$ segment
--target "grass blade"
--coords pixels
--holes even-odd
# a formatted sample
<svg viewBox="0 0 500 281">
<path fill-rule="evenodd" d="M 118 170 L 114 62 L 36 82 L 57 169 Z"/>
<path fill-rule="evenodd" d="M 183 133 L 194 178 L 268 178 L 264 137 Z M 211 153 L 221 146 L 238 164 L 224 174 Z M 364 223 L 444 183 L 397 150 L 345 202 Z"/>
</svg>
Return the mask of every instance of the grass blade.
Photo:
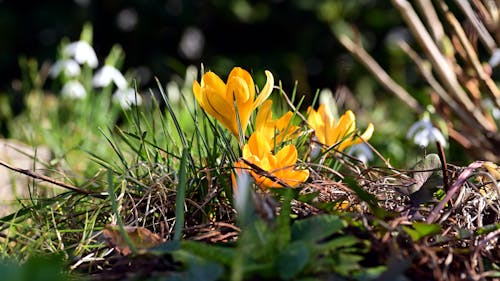
<svg viewBox="0 0 500 281">
<path fill-rule="evenodd" d="M 187 182 L 187 164 L 188 150 L 185 148 L 183 151 L 179 169 L 179 182 L 177 188 L 175 213 L 176 211 L 176 219 L 174 236 L 174 240 L 180 240 L 182 236 L 184 223 L 184 205 L 185 197 Z"/>
</svg>

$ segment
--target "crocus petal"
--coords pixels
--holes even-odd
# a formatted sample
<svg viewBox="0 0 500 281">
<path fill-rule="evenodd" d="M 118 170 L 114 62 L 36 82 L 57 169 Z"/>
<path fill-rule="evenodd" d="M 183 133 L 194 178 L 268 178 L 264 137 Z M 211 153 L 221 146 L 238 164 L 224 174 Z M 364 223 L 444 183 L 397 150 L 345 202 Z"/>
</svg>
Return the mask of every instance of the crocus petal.
<svg viewBox="0 0 500 281">
<path fill-rule="evenodd" d="M 325 144 L 324 123 L 323 119 L 322 119 L 318 108 L 318 112 L 316 111 L 311 107 L 309 107 L 307 113 L 308 111 L 308 122 L 311 127 L 315 132 L 316 137 L 318 141 L 319 142 Z"/>
<path fill-rule="evenodd" d="M 371 137 L 372 136 L 374 131 L 374 127 L 372 123 L 370 123 L 367 127 L 364 133 L 359 136 L 353 136 L 347 140 L 341 143 L 338 149 L 340 151 L 342 151 L 349 146 L 350 146 L 362 143 L 364 139 L 364 141 L 368 141 Z"/>
<path fill-rule="evenodd" d="M 283 147 L 280 151 L 276 153 L 276 158 L 279 162 L 279 165 L 284 166 L 288 166 L 293 165 L 296 163 L 298 154 L 297 151 L 296 147 L 293 145 L 288 145 L 284 147 Z"/>
<path fill-rule="evenodd" d="M 309 171 L 307 170 L 295 170 L 292 168 L 284 170 L 283 170 L 276 173 L 276 176 L 292 187 L 295 187 L 300 184 L 304 182 L 308 179 L 309 175 Z M 277 186 L 281 188 L 281 185 Z"/>
<path fill-rule="evenodd" d="M 318 142 L 328 146 L 336 145 L 336 150 L 341 151 L 350 146 L 359 143 L 363 140 L 367 141 L 372 136 L 374 129 L 372 124 L 369 124 L 364 133 L 359 137 L 355 136 L 354 133 L 356 129 L 356 125 L 355 123 L 356 119 L 354 114 L 351 110 L 347 110 L 335 123 L 333 116 L 326 105 L 322 103 L 316 112 L 313 108 L 308 108 L 308 124 L 314 131 Z"/>
<path fill-rule="evenodd" d="M 255 121 L 255 124 L 256 128 L 262 128 L 266 125 L 268 120 L 272 120 L 272 113 L 271 109 L 272 105 L 272 100 L 266 100 L 262 105 L 257 113 Z"/>
<path fill-rule="evenodd" d="M 271 151 L 271 147 L 268 140 L 266 140 L 264 135 L 258 131 L 255 131 L 250 137 L 249 142 L 243 146 L 243 158 L 247 161 L 257 166 L 261 169 L 268 172 L 268 175 L 263 174 L 259 171 L 252 170 L 251 174 L 254 178 L 257 184 L 263 187 L 279 188 L 288 185 L 294 187 L 308 179 L 309 171 L 297 170 L 294 169 L 297 159 L 297 150 L 295 146 L 290 144 L 284 147 L 274 155 Z"/>
<path fill-rule="evenodd" d="M 254 132 L 250 137 L 248 143 L 244 146 L 247 147 L 247 145 L 249 150 L 245 151 L 244 149 L 244 153 L 243 157 L 247 158 L 251 155 L 255 155 L 256 156 L 260 159 L 264 158 L 266 154 L 270 153 L 271 149 L 271 147 L 269 144 L 268 140 L 263 135 L 258 132 Z M 247 155 L 245 155 L 246 152 Z"/>
<path fill-rule="evenodd" d="M 217 75 L 212 72 L 208 72 L 202 76 L 201 83 L 193 81 L 193 91 L 196 98 L 202 108 L 210 115 L 217 119 L 225 127 L 231 131 L 237 138 L 241 140 L 239 134 L 245 132 L 251 115 L 257 104 L 261 103 L 269 96 L 273 86 L 267 84 L 273 84 L 272 74 L 266 72 L 267 76 L 272 78 L 266 82 L 265 91 L 259 95 L 259 99 L 256 104 L 255 97 L 255 86 L 251 76 L 247 71 L 238 67 L 234 67 L 229 76 L 226 85 Z"/>
<path fill-rule="evenodd" d="M 241 79 L 243 80 L 243 84 L 247 86 L 248 92 L 248 96 L 244 99 L 245 101 L 250 100 L 254 101 L 253 100 L 255 97 L 255 85 L 251 76 L 249 72 L 239 67 L 235 67 L 230 73 L 228 77 L 228 85 L 232 79 L 235 78 Z M 230 96 L 226 98 L 232 98 Z"/>
<path fill-rule="evenodd" d="M 355 126 L 355 117 L 352 111 L 348 110 L 341 116 L 338 122 L 336 130 L 328 130 L 327 140 L 331 142 L 326 144 L 329 146 L 337 144 L 348 137 L 354 132 Z"/>
<path fill-rule="evenodd" d="M 265 73 L 267 78 L 266 83 L 262 90 L 260 92 L 254 103 L 254 108 L 258 107 L 259 106 L 269 97 L 272 92 L 274 85 L 274 78 L 271 72 L 266 70 Z"/>
<path fill-rule="evenodd" d="M 233 77 L 228 80 L 225 100 L 231 102 L 233 106 L 231 107 L 235 108 L 234 112 L 238 112 L 238 119 L 234 113 L 233 125 L 238 132 L 238 121 L 243 132 L 245 131 L 249 121 L 251 114 L 253 110 L 252 106 L 253 100 L 250 99 L 251 92 L 245 80 L 239 77 Z"/>
<path fill-rule="evenodd" d="M 193 82 L 193 92 L 197 101 L 200 105 L 207 113 L 215 118 L 225 127 L 230 130 L 233 134 L 238 135 L 237 127 L 234 126 L 231 118 L 231 111 L 234 107 L 226 101 L 222 95 L 225 91 L 226 87 L 223 81 L 213 72 L 208 72 L 203 76 L 201 85 L 196 81 Z"/>
</svg>

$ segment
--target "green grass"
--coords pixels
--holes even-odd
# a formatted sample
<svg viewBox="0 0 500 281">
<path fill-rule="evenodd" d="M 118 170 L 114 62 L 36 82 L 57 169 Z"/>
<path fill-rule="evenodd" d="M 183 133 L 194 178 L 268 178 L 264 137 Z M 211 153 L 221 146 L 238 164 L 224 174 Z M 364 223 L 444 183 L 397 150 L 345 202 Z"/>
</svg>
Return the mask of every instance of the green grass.
<svg viewBox="0 0 500 281">
<path fill-rule="evenodd" d="M 22 60 L 25 110 L 8 120 L 9 136 L 35 146 L 48 146 L 54 157 L 46 166 L 46 176 L 93 193 L 88 194 L 49 185 L 41 181 L 32 181 L 30 188 L 55 190 L 53 195 L 20 200 L 19 210 L 0 219 L 0 274 L 10 280 L 124 280 L 171 280 L 321 280 L 330 279 L 363 280 L 410 278 L 432 279 L 442 273 L 440 266 L 421 266 L 422 262 L 430 259 L 438 264 L 451 254 L 456 260 L 481 263 L 473 270 L 499 276 L 499 259 L 489 256 L 491 249 L 483 248 L 486 254 L 478 256 L 468 245 L 494 243 L 487 240 L 500 228 L 493 214 L 498 204 L 488 201 L 487 215 L 478 231 L 463 225 L 477 223 L 451 207 L 451 220 L 444 216 L 439 224 L 427 224 L 408 219 L 400 207 L 410 207 L 403 195 L 391 192 L 391 185 L 401 184 L 413 176 L 409 171 L 386 168 L 381 158 L 367 166 L 343 154 L 335 153 L 333 147 L 311 160 L 312 132 L 298 115 L 307 113 L 293 109 L 302 103 L 294 89 L 290 89 L 292 106 L 284 102 L 285 89 L 275 88 L 272 95 L 278 116 L 288 110 L 295 111 L 294 121 L 305 134 L 288 142 L 298 146 L 300 164 L 311 172 L 309 180 L 297 189 L 261 189 L 249 178 L 237 182 L 239 193 L 234 193 L 231 176 L 235 162 L 243 156 L 236 138 L 198 106 L 191 91 L 192 77 L 176 83 L 182 94 L 177 101 L 170 94 L 161 80 L 155 88 L 141 93 L 146 102 L 125 111 L 112 102 L 111 89 L 90 89 L 85 100 L 62 99 L 56 84 L 48 91 L 43 72 L 34 60 Z M 388 139 L 389 126 L 403 132 L 403 125 L 388 121 L 379 134 L 376 123 L 374 139 L 386 141 L 380 154 L 402 153 L 402 139 Z M 484 199 L 477 190 L 487 183 L 472 177 L 466 191 L 478 200 L 462 204 L 465 209 Z M 151 248 L 145 247 L 147 238 L 156 234 L 165 241 Z M 465 267 L 453 262 L 449 266 L 451 274 L 468 272 Z M 102 232 L 110 225 L 118 227 L 111 242 Z M 80 78 L 89 86 L 91 69 L 86 69 Z M 383 106 L 373 113 L 374 118 L 384 119 Z M 420 210 L 426 213 L 435 205 L 429 201 Z M 117 253 L 126 247 L 132 252 L 127 257 Z M 463 170 L 452 167 L 454 172 L 456 178 Z M 413 163 L 402 155 L 398 161 Z M 249 132 L 256 129 L 251 121 Z M 452 246 L 453 252 L 442 252 Z"/>
</svg>

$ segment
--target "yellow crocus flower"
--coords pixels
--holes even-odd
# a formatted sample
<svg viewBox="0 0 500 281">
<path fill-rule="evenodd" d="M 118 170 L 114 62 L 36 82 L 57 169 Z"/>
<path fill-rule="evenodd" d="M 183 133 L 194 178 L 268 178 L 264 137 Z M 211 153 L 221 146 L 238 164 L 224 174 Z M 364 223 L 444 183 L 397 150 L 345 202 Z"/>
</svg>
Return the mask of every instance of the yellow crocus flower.
<svg viewBox="0 0 500 281">
<path fill-rule="evenodd" d="M 355 116 L 351 110 L 346 111 L 339 119 L 336 123 L 334 117 L 328 109 L 325 104 L 321 104 L 317 112 L 309 106 L 308 113 L 308 122 L 314 131 L 319 143 L 323 144 L 329 147 L 335 145 L 336 145 L 336 150 L 341 151 L 352 145 L 354 145 L 370 139 L 374 130 L 373 124 L 370 123 L 364 133 L 359 138 L 354 134 L 356 129 Z"/>
<path fill-rule="evenodd" d="M 258 171 L 250 167 L 250 172 L 259 186 L 270 188 L 280 188 L 285 186 L 283 185 L 294 187 L 306 181 L 309 176 L 309 170 L 296 170 L 295 168 L 297 161 L 297 148 L 293 145 L 287 145 L 280 150 L 275 155 L 271 151 L 271 145 L 264 135 L 257 131 L 250 136 L 248 143 L 243 146 L 243 158 L 248 162 L 258 167 L 263 171 Z M 241 164 L 237 166 L 241 168 Z"/>
<path fill-rule="evenodd" d="M 274 146 L 298 136 L 299 132 L 299 127 L 291 124 L 291 120 L 293 116 L 293 112 L 289 111 L 282 116 L 276 120 L 273 119 L 272 110 L 272 100 L 266 100 L 259 109 L 256 116 L 255 123 L 255 131 L 257 131 L 265 137 L 270 143 L 271 147 L 275 147 Z"/>
<path fill-rule="evenodd" d="M 231 131 L 233 135 L 240 139 L 238 124 L 238 119 L 243 135 L 247 127 L 252 112 L 267 99 L 273 90 L 274 80 L 272 73 L 266 70 L 265 72 L 267 79 L 266 83 L 256 98 L 256 89 L 252 78 L 249 72 L 239 67 L 235 67 L 230 73 L 226 84 L 221 80 L 218 75 L 210 71 L 204 74 L 200 83 L 194 80 L 193 87 L 193 91 L 196 99 L 200 105 L 207 113 L 215 118 L 225 127 Z M 238 118 L 236 114 L 238 111 Z"/>
</svg>

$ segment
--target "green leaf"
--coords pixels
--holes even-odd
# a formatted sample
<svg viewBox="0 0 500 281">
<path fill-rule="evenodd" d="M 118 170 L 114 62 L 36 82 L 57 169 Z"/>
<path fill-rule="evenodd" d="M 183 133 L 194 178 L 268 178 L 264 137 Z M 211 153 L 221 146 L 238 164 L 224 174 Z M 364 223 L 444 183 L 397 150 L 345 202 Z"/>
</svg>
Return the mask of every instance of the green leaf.
<svg viewBox="0 0 500 281">
<path fill-rule="evenodd" d="M 177 186 L 176 201 L 176 219 L 174 236 L 174 240 L 179 240 L 182 238 L 182 234 L 184 225 L 184 205 L 185 195 L 187 183 L 187 177 L 186 173 L 187 159 L 189 151 L 185 148 L 183 151 L 179 169 L 179 182 Z"/>
<path fill-rule="evenodd" d="M 290 243 L 291 235 L 290 223 L 291 207 L 291 202 L 293 194 L 291 189 L 287 189 L 286 188 L 287 192 L 285 192 L 281 209 L 279 216 L 277 218 L 277 223 L 276 236 L 278 249 L 280 250 L 285 247 Z"/>
<path fill-rule="evenodd" d="M 477 228 L 476 234 L 479 235 L 484 235 L 489 233 L 500 229 L 500 223 L 495 223 L 497 224 L 490 224 L 485 226 L 478 229 Z"/>
<path fill-rule="evenodd" d="M 156 255 L 163 255 L 173 253 L 173 252 L 178 250 L 182 247 L 180 241 L 176 240 L 170 240 L 159 245 L 151 248 L 147 252 Z"/>
<path fill-rule="evenodd" d="M 301 240 L 307 242 L 314 243 L 326 238 L 334 233 L 338 232 L 346 226 L 345 222 L 341 220 L 338 216 L 334 215 L 317 215 L 319 216 L 314 216 L 304 219 L 296 221 L 292 226 L 291 231 L 292 237 L 292 241 Z"/>
<path fill-rule="evenodd" d="M 219 280 L 224 272 L 224 268 L 220 263 L 215 262 L 208 258 L 201 257 L 188 251 L 181 250 L 175 253 L 175 258 L 187 266 L 187 270 L 183 272 L 179 275 L 175 275 L 167 280 L 199 280 L 214 281 Z"/>
<path fill-rule="evenodd" d="M 353 236 L 342 236 L 332 239 L 325 243 L 318 245 L 318 248 L 324 251 L 333 250 L 344 247 L 350 247 L 356 244 L 357 243 L 359 243 L 359 239 Z"/>
<path fill-rule="evenodd" d="M 435 189 L 437 185 L 442 185 L 443 183 L 442 173 L 439 169 L 441 168 L 441 160 L 437 154 L 432 153 L 427 155 L 424 159 L 420 160 L 413 168 L 413 176 L 415 183 L 408 188 L 407 193 L 411 194 L 416 192 L 423 188 L 423 189 L 430 190 Z"/>
<path fill-rule="evenodd" d="M 184 240 L 186 241 L 181 241 L 181 248 L 184 250 L 197 255 L 206 259 L 214 261 L 224 265 L 232 265 L 236 252 L 234 248 L 224 247 L 216 245 L 211 245 L 189 240 Z"/>
<path fill-rule="evenodd" d="M 403 228 L 411 237 L 413 241 L 417 241 L 425 237 L 440 233 L 441 231 L 441 226 L 438 224 L 431 224 L 419 222 L 415 222 L 412 224 L 412 228 L 407 226 L 403 226 Z"/>
<path fill-rule="evenodd" d="M 301 241 L 297 241 L 288 245 L 281 254 L 277 257 L 276 266 L 280 277 L 285 280 L 288 280 L 294 277 L 303 270 L 309 261 L 311 254 L 311 252 L 306 243 Z"/>
</svg>

